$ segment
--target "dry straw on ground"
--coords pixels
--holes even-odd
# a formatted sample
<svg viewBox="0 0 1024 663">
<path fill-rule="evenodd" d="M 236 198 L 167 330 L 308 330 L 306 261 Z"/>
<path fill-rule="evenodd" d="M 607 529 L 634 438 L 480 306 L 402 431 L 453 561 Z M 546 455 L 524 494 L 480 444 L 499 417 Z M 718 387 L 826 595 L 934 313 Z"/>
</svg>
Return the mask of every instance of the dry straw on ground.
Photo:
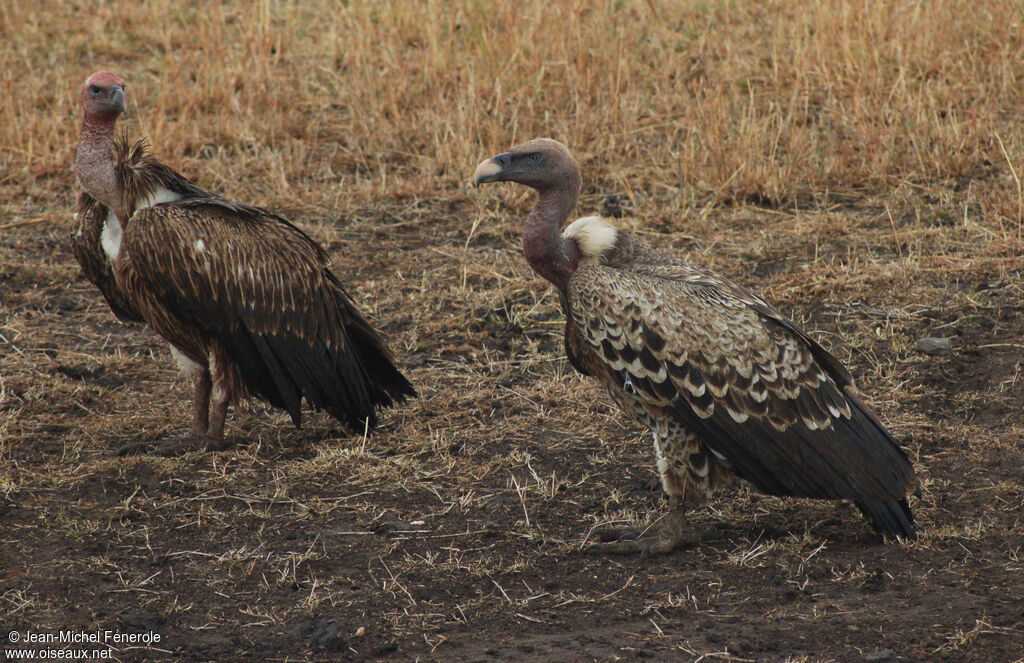
<svg viewBox="0 0 1024 663">
<path fill-rule="evenodd" d="M 1020 612 L 1024 451 L 1022 229 L 1024 158 L 1024 16 L 1018 2 L 677 3 L 673 2 L 459 2 L 65 3 L 1 3 L 0 234 L 0 623 L 22 629 L 94 628 L 163 633 L 163 647 L 188 660 L 266 659 L 529 660 L 1015 660 L 1024 652 L 1024 615 Z M 704 545 L 657 560 L 591 558 L 578 552 L 583 535 L 599 521 L 647 522 L 663 510 L 647 438 L 564 362 L 557 300 L 518 254 L 519 223 L 531 199 L 514 186 L 472 193 L 465 182 L 478 161 L 536 134 L 557 137 L 573 147 L 586 173 L 580 214 L 626 208 L 620 222 L 654 244 L 708 265 L 756 289 L 804 325 L 853 368 L 865 396 L 914 457 L 925 493 L 914 505 L 922 535 L 915 545 L 880 545 L 853 511 L 833 504 L 765 498 L 739 487 L 693 515 L 693 526 L 711 531 Z M 65 233 L 77 188 L 71 172 L 80 81 L 97 68 L 115 69 L 129 81 L 130 135 L 148 135 L 160 157 L 209 189 L 284 213 L 330 248 L 341 280 L 390 337 L 423 398 L 385 416 L 381 432 L 367 439 L 347 437 L 318 415 L 300 432 L 258 402 L 234 411 L 228 431 L 240 441 L 231 451 L 172 459 L 116 458 L 111 451 L 126 442 L 183 430 L 189 393 L 154 334 L 118 325 L 73 263 Z M 952 354 L 933 358 L 913 350 L 920 336 L 952 337 Z M 157 650 L 123 650 L 121 661 L 168 658 Z"/>
</svg>

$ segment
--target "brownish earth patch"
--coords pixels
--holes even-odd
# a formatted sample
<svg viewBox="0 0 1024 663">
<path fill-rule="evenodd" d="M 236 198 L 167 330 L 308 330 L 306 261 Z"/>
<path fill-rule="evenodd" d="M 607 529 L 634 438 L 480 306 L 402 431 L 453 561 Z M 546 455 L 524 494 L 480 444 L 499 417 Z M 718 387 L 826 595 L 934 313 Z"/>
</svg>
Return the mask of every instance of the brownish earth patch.
<svg viewBox="0 0 1024 663">
<path fill-rule="evenodd" d="M 922 538 L 913 544 L 883 544 L 850 505 L 766 497 L 736 486 L 690 517 L 705 539 L 694 548 L 651 559 L 593 556 L 580 551 L 587 532 L 602 522 L 644 523 L 664 512 L 648 436 L 618 414 L 598 385 L 576 376 L 564 359 L 557 299 L 520 259 L 515 211 L 485 201 L 482 211 L 462 194 L 387 212 L 364 210 L 339 221 L 296 219 L 330 247 L 340 277 L 386 332 L 422 397 L 385 415 L 381 431 L 367 439 L 347 436 L 329 418 L 313 414 L 300 432 L 259 402 L 233 409 L 228 431 L 237 444 L 227 451 L 171 458 L 115 456 L 122 443 L 180 432 L 186 427 L 189 394 L 162 342 L 147 330 L 119 325 L 73 263 L 62 221 L 8 229 L 0 254 L 2 388 L 0 436 L 0 613 L 5 630 L 108 629 L 161 634 L 159 647 L 116 651 L 118 660 L 653 661 L 1010 661 L 1024 658 L 1022 385 L 1020 379 L 1024 319 L 1019 264 L 997 258 L 957 270 L 928 268 L 950 258 L 950 235 L 932 235 L 927 224 L 909 224 L 919 254 L 884 251 L 894 231 L 864 204 L 829 211 L 840 223 L 818 223 L 819 213 L 738 208 L 692 223 L 687 233 L 645 232 L 650 242 L 696 259 L 757 288 L 807 326 L 851 366 L 866 397 L 910 451 L 924 494 L 911 500 Z M 952 354 L 933 358 L 913 351 L 924 334 L 954 338 Z M 490 218 L 466 244 L 471 216 Z M 591 193 L 582 205 L 597 209 L 603 196 Z M 919 252 L 941 236 L 942 250 Z"/>
</svg>

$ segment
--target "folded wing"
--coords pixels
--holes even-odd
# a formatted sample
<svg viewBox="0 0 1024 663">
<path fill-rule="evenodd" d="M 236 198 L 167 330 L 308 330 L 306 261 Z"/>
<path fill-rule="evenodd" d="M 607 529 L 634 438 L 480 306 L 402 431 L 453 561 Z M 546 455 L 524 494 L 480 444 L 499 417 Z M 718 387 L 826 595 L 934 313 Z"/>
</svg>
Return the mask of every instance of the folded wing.
<svg viewBox="0 0 1024 663">
<path fill-rule="evenodd" d="M 71 240 L 73 253 L 87 279 L 98 288 L 114 314 L 121 322 L 143 322 L 142 317 L 116 283 L 112 267 L 101 246 L 103 228 L 110 211 L 86 192 L 79 195 L 74 222 L 71 231 Z"/>
<path fill-rule="evenodd" d="M 666 261 L 660 264 L 631 264 L 627 270 L 594 264 L 581 267 L 569 282 L 567 294 L 571 317 L 567 346 L 576 363 L 587 364 L 582 352 L 592 353 L 588 366 L 593 373 L 596 356 L 606 381 L 626 383 L 652 408 L 668 412 L 698 434 L 708 446 L 731 463 L 737 474 L 770 494 L 872 501 L 902 501 L 915 484 L 912 466 L 887 431 L 847 388 L 851 378 L 838 361 L 768 304 L 710 272 L 683 263 Z"/>
<path fill-rule="evenodd" d="M 329 270 L 327 254 L 306 235 L 280 217 L 260 209 L 213 197 L 148 206 L 134 214 L 123 246 L 129 257 L 124 279 L 135 300 L 153 308 L 146 318 L 163 317 L 171 327 L 192 328 L 220 343 L 238 367 L 247 388 L 288 411 L 296 425 L 301 421 L 301 396 L 359 432 L 377 425 L 375 409 L 416 394 L 409 383 L 396 369 L 384 341 L 360 315 L 346 291 Z"/>
</svg>

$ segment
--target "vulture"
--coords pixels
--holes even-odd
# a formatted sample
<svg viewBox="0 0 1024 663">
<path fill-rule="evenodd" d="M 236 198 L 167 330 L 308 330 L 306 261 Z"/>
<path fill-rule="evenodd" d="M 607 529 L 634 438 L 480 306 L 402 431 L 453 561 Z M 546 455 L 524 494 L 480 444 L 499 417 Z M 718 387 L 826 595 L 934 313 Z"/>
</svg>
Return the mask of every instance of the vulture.
<svg viewBox="0 0 1024 663">
<path fill-rule="evenodd" d="M 636 538 L 593 544 L 596 551 L 651 554 L 668 553 L 687 540 L 683 507 L 706 501 L 714 490 L 738 476 L 770 495 L 852 500 L 878 532 L 911 540 L 916 536 L 907 496 L 917 486 L 911 462 L 881 422 L 855 394 L 852 377 L 842 364 L 798 326 L 764 300 L 712 271 L 656 250 L 598 216 L 575 219 L 561 231 L 581 192 L 580 166 L 562 143 L 541 137 L 479 163 L 473 183 L 518 182 L 536 190 L 539 196 L 523 227 L 522 251 L 533 270 L 556 287 L 566 319 L 564 346 L 573 368 L 602 382 L 620 409 L 652 431 L 657 470 L 671 506 L 661 525 Z"/>
<path fill-rule="evenodd" d="M 127 110 L 124 79 L 112 72 L 96 72 L 81 87 L 83 118 L 74 171 L 82 188 L 71 236 L 73 251 L 87 279 L 99 289 L 117 318 L 126 322 L 144 322 L 170 344 L 171 353 L 194 387 L 193 420 L 188 435 L 155 443 L 142 443 L 122 448 L 123 452 L 148 450 L 166 454 L 198 449 L 224 449 L 224 427 L 228 403 L 256 394 L 288 412 L 294 424 L 300 427 L 302 397 L 360 434 L 377 425 L 377 410 L 416 396 L 412 385 L 395 366 L 393 356 L 381 335 L 365 320 L 331 269 L 327 252 L 289 221 L 265 209 L 232 201 L 203 190 L 152 156 L 144 139 L 134 143 L 115 133 L 115 123 Z"/>
</svg>

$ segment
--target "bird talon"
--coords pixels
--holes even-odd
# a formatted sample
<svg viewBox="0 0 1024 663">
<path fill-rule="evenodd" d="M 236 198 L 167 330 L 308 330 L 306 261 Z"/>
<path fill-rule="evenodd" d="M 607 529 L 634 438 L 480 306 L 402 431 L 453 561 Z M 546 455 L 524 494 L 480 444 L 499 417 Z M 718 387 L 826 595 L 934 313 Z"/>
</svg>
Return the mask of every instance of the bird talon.
<svg viewBox="0 0 1024 663">
<path fill-rule="evenodd" d="M 695 542 L 691 537 L 658 535 L 648 537 L 646 536 L 634 539 L 623 539 L 605 542 L 595 542 L 584 548 L 584 552 L 591 554 L 604 554 L 637 555 L 644 557 L 666 554 L 670 553 L 677 549 L 694 547 Z"/>
<path fill-rule="evenodd" d="M 587 538 L 594 539 L 599 542 L 613 542 L 623 540 L 635 540 L 641 537 L 641 530 L 634 528 L 621 528 L 608 526 L 598 528 Z"/>
<path fill-rule="evenodd" d="M 224 437 L 216 438 L 210 436 L 206 436 L 202 439 L 205 443 L 204 448 L 207 451 L 221 451 L 233 446 L 233 442 Z"/>
<path fill-rule="evenodd" d="M 162 439 L 131 442 L 120 447 L 117 451 L 117 455 L 122 456 L 141 454 L 157 455 L 167 457 L 179 456 L 192 451 L 221 451 L 233 446 L 234 442 L 225 438 L 217 438 L 207 435 L 190 435 L 176 436 Z"/>
<path fill-rule="evenodd" d="M 607 527 L 599 528 L 588 537 L 598 539 L 584 548 L 585 552 L 592 554 L 632 554 L 644 557 L 670 553 L 676 549 L 693 547 L 702 539 L 686 526 L 683 506 L 679 504 L 647 527 L 639 528 L 621 528 Z"/>
<path fill-rule="evenodd" d="M 234 445 L 227 438 L 204 435 L 200 436 L 188 435 L 183 437 L 169 438 L 160 444 L 155 453 L 165 456 L 175 456 L 194 451 L 222 451 Z"/>
<path fill-rule="evenodd" d="M 119 456 L 126 456 L 147 453 L 152 453 L 155 445 L 153 441 L 135 441 L 123 445 L 117 449 L 116 454 Z"/>
</svg>

